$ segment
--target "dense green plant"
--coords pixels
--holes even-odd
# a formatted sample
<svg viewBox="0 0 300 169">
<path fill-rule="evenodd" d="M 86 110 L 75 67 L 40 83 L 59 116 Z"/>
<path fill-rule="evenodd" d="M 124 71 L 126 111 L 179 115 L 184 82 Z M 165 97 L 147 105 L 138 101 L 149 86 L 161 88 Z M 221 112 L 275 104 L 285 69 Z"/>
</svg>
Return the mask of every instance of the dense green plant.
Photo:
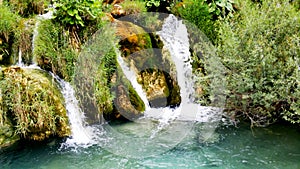
<svg viewBox="0 0 300 169">
<path fill-rule="evenodd" d="M 253 126 L 260 126 L 269 124 L 281 118 L 292 123 L 300 123 L 300 80 L 299 64 L 300 56 L 300 40 L 299 36 L 300 24 L 300 13 L 287 1 L 274 0 L 270 1 L 264 1 L 260 4 L 253 4 L 250 0 L 244 1 L 241 0 L 237 3 L 240 8 L 239 12 L 236 16 L 221 23 L 219 40 L 218 52 L 224 64 L 228 68 L 227 75 L 227 110 L 234 116 L 241 114 L 249 118 Z"/>
<path fill-rule="evenodd" d="M 111 79 L 115 71 L 116 67 L 116 55 L 115 51 L 116 45 L 115 33 L 110 27 L 104 26 L 106 27 L 102 28 L 93 35 L 84 46 L 77 60 L 75 68 L 75 72 L 73 80 L 75 87 L 77 96 L 79 99 L 81 108 L 82 108 L 88 117 L 96 118 L 100 115 L 94 112 L 104 113 L 108 113 L 112 112 L 113 108 L 113 96 L 110 91 L 110 87 Z M 93 122 L 93 119 L 89 118 L 90 122 Z"/>
<path fill-rule="evenodd" d="M 12 61 L 12 52 L 13 54 L 12 47 L 14 42 L 14 40 L 15 42 L 19 35 L 18 23 L 19 21 L 19 17 L 15 14 L 11 12 L 9 8 L 3 5 L 0 5 L 0 64 L 4 64 L 6 65 L 11 63 Z"/>
<path fill-rule="evenodd" d="M 175 6 L 172 11 L 176 15 L 178 15 L 184 19 L 194 24 L 212 41 L 216 40 L 217 34 L 215 31 L 215 26 L 213 21 L 212 20 L 212 15 L 210 14 L 208 5 L 203 1 L 205 0 L 186 0 L 180 5 L 175 5 Z"/>
<path fill-rule="evenodd" d="M 55 74 L 59 75 L 62 78 L 68 81 L 70 81 L 74 72 L 74 63 L 76 60 L 78 54 L 72 47 L 69 41 L 70 33 L 62 28 L 58 23 L 54 23 L 50 20 L 44 20 L 40 22 L 38 30 L 39 34 L 37 36 L 35 40 L 34 56 L 38 64 L 41 68 L 46 70 L 51 71 Z"/>
<path fill-rule="evenodd" d="M 88 24 L 87 22 L 94 20 L 96 20 L 101 14 L 102 16 L 102 1 L 96 0 L 54 0 L 55 12 L 54 17 L 56 21 L 66 26 L 72 26 L 74 25 L 83 27 Z"/>
</svg>

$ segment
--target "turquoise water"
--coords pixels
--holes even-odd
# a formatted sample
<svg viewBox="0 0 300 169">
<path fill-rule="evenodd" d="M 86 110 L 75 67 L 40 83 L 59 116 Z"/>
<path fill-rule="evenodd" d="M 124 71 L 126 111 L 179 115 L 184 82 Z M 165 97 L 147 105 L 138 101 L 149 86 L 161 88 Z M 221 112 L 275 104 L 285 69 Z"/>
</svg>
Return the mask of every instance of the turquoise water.
<svg viewBox="0 0 300 169">
<path fill-rule="evenodd" d="M 250 129 L 248 125 L 238 124 L 239 127 L 227 126 L 219 126 L 211 139 L 205 142 L 201 138 L 201 124 L 196 124 L 193 127 L 178 144 L 174 144 L 163 152 L 144 157 L 142 154 L 139 158 L 130 158 L 125 155 L 115 155 L 111 149 L 107 149 L 107 146 L 95 145 L 85 148 L 81 147 L 73 148 L 61 148 L 62 141 L 57 140 L 46 144 L 40 144 L 20 145 L 12 150 L 2 151 L 0 155 L 0 169 L 75 169 L 81 168 L 85 169 L 120 168 L 135 168 L 139 169 L 158 168 L 236 168 L 261 168 L 266 169 L 270 168 L 281 169 L 300 169 L 300 129 L 293 127 L 282 125 L 274 125 L 267 128 L 262 128 Z M 128 134 L 133 137 L 143 137 L 149 130 L 144 130 L 145 125 L 149 128 L 153 128 L 152 123 L 144 123 L 142 124 L 130 123 L 125 124 L 111 125 L 108 128 Z M 132 144 L 127 142 L 122 143 L 122 137 L 116 144 L 112 144 L 112 140 L 105 142 L 112 145 L 117 149 L 127 147 Z M 176 131 L 182 129 L 187 129 L 182 126 L 190 125 L 183 123 L 171 130 Z M 175 132 L 173 138 L 170 134 L 170 140 L 177 137 Z M 138 147 L 143 145 L 140 143 L 133 143 Z M 167 144 L 170 142 L 167 141 L 161 144 Z M 149 151 L 154 147 L 150 146 Z"/>
</svg>

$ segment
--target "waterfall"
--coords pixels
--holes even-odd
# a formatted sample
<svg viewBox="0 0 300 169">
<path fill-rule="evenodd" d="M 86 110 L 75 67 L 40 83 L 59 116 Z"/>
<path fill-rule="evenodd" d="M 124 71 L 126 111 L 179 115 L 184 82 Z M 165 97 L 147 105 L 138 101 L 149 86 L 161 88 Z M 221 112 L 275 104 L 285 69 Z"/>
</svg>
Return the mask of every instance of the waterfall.
<svg viewBox="0 0 300 169">
<path fill-rule="evenodd" d="M 69 147 L 76 147 L 78 146 L 87 147 L 96 143 L 95 140 L 95 133 L 93 128 L 89 126 L 85 123 L 85 117 L 79 106 L 78 101 L 75 96 L 75 92 L 72 86 L 67 82 L 52 74 L 53 77 L 57 80 L 59 84 L 62 89 L 61 91 L 63 95 L 65 101 L 67 112 L 69 119 L 71 130 L 71 137 L 67 139 L 65 143 L 64 142 L 64 146 Z"/>
<path fill-rule="evenodd" d="M 22 53 L 21 48 L 19 48 L 18 59 L 18 61 L 17 66 L 21 66 L 20 67 L 24 66 L 24 63 L 22 61 Z"/>
<path fill-rule="evenodd" d="M 130 69 L 130 67 L 126 65 L 125 61 L 123 59 L 119 53 L 118 55 L 117 60 L 122 70 L 126 77 L 131 83 L 131 84 L 142 100 L 144 102 L 145 106 L 145 111 L 148 111 L 150 108 L 149 102 L 148 102 L 146 94 L 142 88 L 142 87 L 139 83 L 138 85 L 137 79 L 136 72 Z M 120 52 L 116 52 L 118 53 Z"/>
<path fill-rule="evenodd" d="M 189 49 L 189 43 L 188 34 L 186 26 L 173 15 L 168 15 L 170 16 L 166 18 L 161 31 L 157 32 L 163 42 L 165 47 L 168 49 L 171 54 L 172 61 L 173 61 L 176 67 L 177 75 L 177 80 L 180 87 L 180 93 L 182 100 L 182 104 L 186 104 L 193 101 L 191 97 L 194 92 L 193 88 L 192 71 L 191 61 Z"/>
</svg>

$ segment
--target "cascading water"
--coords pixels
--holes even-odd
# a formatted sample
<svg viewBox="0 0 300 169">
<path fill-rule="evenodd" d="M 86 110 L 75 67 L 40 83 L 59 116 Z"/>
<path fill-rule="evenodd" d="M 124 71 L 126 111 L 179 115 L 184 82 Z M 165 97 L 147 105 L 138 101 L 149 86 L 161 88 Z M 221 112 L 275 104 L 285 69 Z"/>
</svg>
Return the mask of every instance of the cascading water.
<svg viewBox="0 0 300 169">
<path fill-rule="evenodd" d="M 139 83 L 138 85 L 136 74 L 133 70 L 131 70 L 129 66 L 126 66 L 126 64 L 120 54 L 118 54 L 117 60 L 122 70 L 126 77 L 131 83 L 133 87 L 140 97 L 144 103 L 145 105 L 145 111 L 146 111 L 150 110 L 150 106 L 145 93 L 143 90 L 141 85 Z M 118 53 L 120 53 L 117 50 L 115 51 Z"/>
<path fill-rule="evenodd" d="M 89 126 L 84 122 L 85 117 L 79 106 L 78 101 L 75 96 L 75 92 L 72 86 L 67 82 L 52 74 L 54 78 L 58 81 L 59 84 L 62 89 L 61 91 L 65 100 L 66 107 L 72 133 L 70 139 L 69 137 L 63 145 L 67 147 L 74 147 L 78 146 L 87 147 L 96 143 L 95 140 L 95 132 L 93 128 Z"/>
<path fill-rule="evenodd" d="M 23 62 L 22 61 L 22 52 L 20 48 L 19 50 L 18 57 L 18 61 L 17 66 L 21 66 L 20 67 L 24 66 Z"/>
<path fill-rule="evenodd" d="M 192 96 L 194 92 L 193 88 L 192 71 L 191 61 L 189 49 L 189 43 L 188 34 L 186 26 L 173 15 L 168 15 L 170 16 L 166 18 L 161 31 L 157 32 L 158 36 L 159 34 L 165 46 L 171 54 L 172 61 L 173 61 L 176 67 L 177 75 L 177 80 L 180 87 L 180 93 L 182 100 L 182 104 L 186 104 L 192 102 Z"/>
</svg>

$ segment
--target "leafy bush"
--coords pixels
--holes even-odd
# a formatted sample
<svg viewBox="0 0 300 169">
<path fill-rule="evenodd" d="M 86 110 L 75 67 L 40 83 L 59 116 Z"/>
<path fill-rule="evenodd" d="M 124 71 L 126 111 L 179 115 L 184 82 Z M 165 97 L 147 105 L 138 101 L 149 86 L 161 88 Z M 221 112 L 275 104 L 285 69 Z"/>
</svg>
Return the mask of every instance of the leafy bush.
<svg viewBox="0 0 300 169">
<path fill-rule="evenodd" d="M 299 33 L 300 13 L 287 1 L 274 0 L 270 1 L 264 1 L 260 4 L 253 4 L 250 0 L 244 1 L 241 0 L 237 3 L 241 10 L 236 16 L 221 23 L 220 30 L 218 52 L 224 64 L 228 68 L 227 75 L 227 111 L 232 113 L 233 117 L 241 114 L 249 118 L 254 126 L 260 126 L 266 125 L 276 121 L 280 118 L 288 121 L 292 123 L 300 123 L 300 80 L 299 64 L 300 56 L 300 39 Z"/>
<path fill-rule="evenodd" d="M 212 15 L 210 14 L 208 5 L 203 1 L 205 0 L 186 0 L 181 4 L 175 5 L 175 6 L 172 11 L 175 15 L 178 15 L 184 19 L 185 19 L 191 23 L 195 24 L 212 42 L 216 39 L 217 35 L 215 31 L 215 26 L 213 21 L 212 20 Z"/>
<path fill-rule="evenodd" d="M 92 35 L 100 28 L 104 25 L 105 21 L 102 20 L 102 16 L 105 14 L 102 11 L 102 1 L 98 0 L 55 0 L 54 7 L 55 5 L 54 20 L 55 22 L 60 24 L 63 28 L 69 32 L 70 39 L 69 42 L 73 48 L 80 52 L 81 48 L 81 44 L 87 41 L 88 38 Z"/>
<path fill-rule="evenodd" d="M 87 25 L 89 21 L 96 20 L 101 14 L 102 16 L 102 1 L 96 0 L 54 0 L 54 5 L 56 10 L 54 16 L 55 14 L 55 20 L 65 26 L 74 26 L 72 25 L 83 27 Z"/>
</svg>

